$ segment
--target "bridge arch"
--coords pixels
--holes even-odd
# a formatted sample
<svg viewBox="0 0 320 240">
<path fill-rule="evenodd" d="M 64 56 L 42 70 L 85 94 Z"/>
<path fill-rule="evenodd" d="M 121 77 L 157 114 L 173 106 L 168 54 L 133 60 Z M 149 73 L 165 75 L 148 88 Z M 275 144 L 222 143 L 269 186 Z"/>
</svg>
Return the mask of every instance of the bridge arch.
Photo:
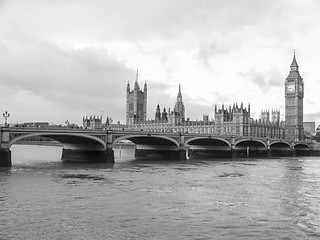
<svg viewBox="0 0 320 240">
<path fill-rule="evenodd" d="M 311 148 L 305 143 L 304 143 L 299 142 L 294 144 L 294 148 L 296 156 L 309 156 L 311 153 Z"/>
<path fill-rule="evenodd" d="M 231 144 L 225 139 L 218 137 L 214 137 L 210 136 L 202 137 L 196 136 L 190 138 L 185 141 L 185 146 L 187 150 L 187 156 L 190 158 L 223 158 L 230 157 L 231 151 Z"/>
<path fill-rule="evenodd" d="M 126 135 L 122 136 L 115 138 L 112 142 L 113 145 L 122 140 L 129 140 L 136 144 L 137 145 L 163 145 L 172 146 L 178 148 L 180 147 L 180 143 L 176 140 L 172 138 L 166 136 L 152 135 Z"/>
<path fill-rule="evenodd" d="M 273 157 L 280 157 L 291 156 L 293 155 L 292 148 L 291 144 L 289 142 L 283 141 L 275 141 L 271 143 L 270 142 L 270 146 L 269 155 Z"/>
<path fill-rule="evenodd" d="M 291 144 L 287 142 L 280 141 L 276 141 L 271 143 L 270 144 L 270 149 L 283 148 L 287 149 L 291 149 Z"/>
<path fill-rule="evenodd" d="M 246 146 L 253 147 L 265 147 L 263 148 L 267 149 L 267 145 L 264 141 L 257 139 L 240 139 L 242 140 L 238 140 L 235 144 L 236 147 L 242 147 Z"/>
<path fill-rule="evenodd" d="M 73 148 L 90 148 L 90 150 L 94 150 L 105 151 L 106 149 L 106 144 L 104 140 L 97 137 L 85 134 L 69 133 L 28 133 L 30 134 L 26 134 L 18 136 L 12 139 L 9 143 L 9 149 L 14 144 L 19 141 L 27 138 L 38 137 L 44 137 L 49 138 L 55 140 L 59 142 L 64 146 L 67 146 Z"/>
<path fill-rule="evenodd" d="M 267 155 L 267 145 L 263 140 L 257 139 L 241 139 L 235 142 L 234 152 L 233 154 L 238 157 L 266 157 Z"/>
<path fill-rule="evenodd" d="M 307 144 L 303 143 L 298 143 L 294 144 L 294 149 L 297 150 L 310 150 L 310 148 Z"/>
<path fill-rule="evenodd" d="M 125 139 L 132 141 L 135 145 L 135 151 L 134 158 L 151 159 L 160 159 L 164 160 L 181 159 L 185 159 L 186 152 L 180 148 L 180 137 L 176 136 L 172 137 L 147 133 L 149 134 L 131 134 L 119 136 L 113 136 L 114 138 L 112 142 L 113 145 L 120 141 Z"/>
<path fill-rule="evenodd" d="M 195 137 L 188 139 L 185 143 L 185 145 L 192 145 L 213 146 L 229 147 L 229 149 L 231 149 L 231 145 L 230 142 L 225 139 L 216 137 Z"/>
</svg>

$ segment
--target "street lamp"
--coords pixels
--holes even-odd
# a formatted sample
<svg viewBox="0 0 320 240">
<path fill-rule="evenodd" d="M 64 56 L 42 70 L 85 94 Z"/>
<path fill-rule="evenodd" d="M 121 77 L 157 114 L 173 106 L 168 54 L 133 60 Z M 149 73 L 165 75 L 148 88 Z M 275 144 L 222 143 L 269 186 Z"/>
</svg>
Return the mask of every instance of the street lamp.
<svg viewBox="0 0 320 240">
<path fill-rule="evenodd" d="M 10 115 L 6 110 L 4 114 L 3 112 L 3 117 L 5 120 L 5 128 L 8 124 L 7 125 L 7 120 L 10 116 Z"/>
</svg>

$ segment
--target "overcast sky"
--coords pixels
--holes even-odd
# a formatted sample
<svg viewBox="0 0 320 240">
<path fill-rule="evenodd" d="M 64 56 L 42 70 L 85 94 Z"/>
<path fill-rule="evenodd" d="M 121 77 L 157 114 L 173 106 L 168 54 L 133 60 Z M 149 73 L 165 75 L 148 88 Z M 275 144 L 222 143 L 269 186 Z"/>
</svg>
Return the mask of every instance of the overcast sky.
<svg viewBox="0 0 320 240">
<path fill-rule="evenodd" d="M 176 100 L 179 83 L 181 84 L 183 100 L 186 108 L 186 116 L 193 120 L 202 118 L 203 113 L 213 118 L 214 104 L 250 103 L 253 117 L 258 118 L 262 109 L 279 109 L 284 116 L 284 82 L 289 72 L 294 50 L 305 85 L 304 110 L 304 121 L 315 121 L 317 126 L 320 122 L 320 73 L 320 0 L 270 0 L 266 1 L 246 0 L 116 0 L 0 0 L 0 109 L 1 113 L 7 110 L 11 114 L 9 122 L 47 121 L 51 123 L 63 124 L 67 120 L 81 125 L 83 116 L 96 115 L 111 116 L 114 121 L 125 121 L 126 86 L 128 82 L 133 86 L 137 67 L 139 71 L 139 81 L 141 88 L 146 80 L 148 87 L 148 118 L 153 119 L 157 103 L 161 107 L 172 108 Z"/>
</svg>

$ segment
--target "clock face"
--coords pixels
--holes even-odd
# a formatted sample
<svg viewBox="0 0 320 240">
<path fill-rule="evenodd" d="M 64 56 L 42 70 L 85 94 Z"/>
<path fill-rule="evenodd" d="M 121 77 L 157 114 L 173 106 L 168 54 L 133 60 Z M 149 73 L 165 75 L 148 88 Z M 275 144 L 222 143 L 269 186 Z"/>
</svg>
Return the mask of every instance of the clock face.
<svg viewBox="0 0 320 240">
<path fill-rule="evenodd" d="M 290 93 L 295 91 L 295 84 L 293 83 L 289 84 L 287 86 L 287 91 L 290 92 Z"/>
<path fill-rule="evenodd" d="M 303 87 L 300 83 L 299 88 L 299 92 L 302 92 L 303 91 Z"/>
</svg>

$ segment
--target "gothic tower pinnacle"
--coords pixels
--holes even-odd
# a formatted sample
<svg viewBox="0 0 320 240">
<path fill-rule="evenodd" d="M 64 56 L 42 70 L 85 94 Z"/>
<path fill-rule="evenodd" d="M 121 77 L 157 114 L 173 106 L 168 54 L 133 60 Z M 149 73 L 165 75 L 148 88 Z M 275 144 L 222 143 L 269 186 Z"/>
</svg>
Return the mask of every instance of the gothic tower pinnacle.
<svg viewBox="0 0 320 240">
<path fill-rule="evenodd" d="M 181 84 L 179 84 L 179 91 L 177 97 L 177 99 L 181 99 L 182 100 L 181 88 Z"/>
<path fill-rule="evenodd" d="M 178 118 L 177 121 L 179 123 L 183 123 L 185 120 L 185 109 L 182 99 L 181 89 L 181 85 L 179 83 L 179 89 L 177 97 L 177 100 L 174 107 L 174 111 Z"/>
<path fill-rule="evenodd" d="M 299 71 L 299 67 L 297 63 L 295 55 L 295 51 L 294 50 L 294 54 L 292 62 L 290 66 L 290 70 L 293 71 Z"/>
<path fill-rule="evenodd" d="M 140 90 L 140 88 L 138 82 L 138 68 L 136 72 L 136 77 L 134 86 L 134 90 Z"/>
</svg>

